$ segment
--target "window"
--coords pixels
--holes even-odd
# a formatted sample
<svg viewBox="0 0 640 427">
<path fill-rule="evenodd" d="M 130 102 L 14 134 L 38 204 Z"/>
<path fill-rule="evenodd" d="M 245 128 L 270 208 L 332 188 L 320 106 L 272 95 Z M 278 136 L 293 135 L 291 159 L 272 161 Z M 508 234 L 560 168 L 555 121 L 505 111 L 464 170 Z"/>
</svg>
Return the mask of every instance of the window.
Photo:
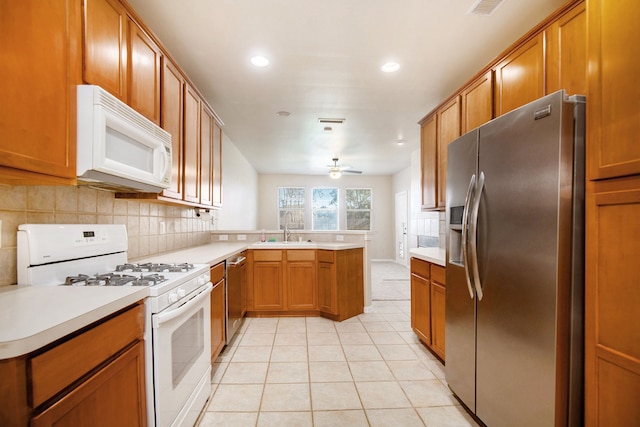
<svg viewBox="0 0 640 427">
<path fill-rule="evenodd" d="M 280 187 L 278 196 L 279 204 L 279 213 L 278 217 L 279 225 L 279 229 L 284 229 L 286 224 L 290 230 L 302 230 L 306 227 L 304 226 L 305 200 L 305 189 L 296 187 Z"/>
<path fill-rule="evenodd" d="M 338 188 L 314 188 L 313 191 L 312 214 L 312 230 L 338 230 Z"/>
<path fill-rule="evenodd" d="M 372 189 L 346 189 L 346 208 L 347 230 L 371 230 L 371 218 L 372 196 Z"/>
</svg>

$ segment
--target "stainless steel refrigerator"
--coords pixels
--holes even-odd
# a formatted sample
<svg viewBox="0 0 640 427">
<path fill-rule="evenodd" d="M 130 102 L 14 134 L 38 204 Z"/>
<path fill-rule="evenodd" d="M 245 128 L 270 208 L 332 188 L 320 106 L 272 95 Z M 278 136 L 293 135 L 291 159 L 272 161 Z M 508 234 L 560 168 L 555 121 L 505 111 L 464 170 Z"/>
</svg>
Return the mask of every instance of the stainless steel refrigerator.
<svg viewBox="0 0 640 427">
<path fill-rule="evenodd" d="M 446 381 L 459 400 L 489 427 L 582 425 L 583 379 L 584 222 L 584 96 L 567 97 L 563 90 L 539 99 L 489 122 L 448 144 L 446 207 L 447 258 L 446 265 Z"/>
</svg>

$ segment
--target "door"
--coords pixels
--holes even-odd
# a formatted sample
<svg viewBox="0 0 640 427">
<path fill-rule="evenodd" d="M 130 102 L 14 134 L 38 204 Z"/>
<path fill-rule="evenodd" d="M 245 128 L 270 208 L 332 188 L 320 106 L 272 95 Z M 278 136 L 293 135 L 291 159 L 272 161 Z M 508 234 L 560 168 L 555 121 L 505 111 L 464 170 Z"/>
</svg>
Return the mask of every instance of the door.
<svg viewBox="0 0 640 427">
<path fill-rule="evenodd" d="M 567 406 L 559 392 L 566 383 L 561 374 L 567 363 L 560 358 L 566 348 L 568 336 L 566 307 L 559 306 L 558 301 L 568 298 L 570 272 L 572 148 L 571 128 L 562 128 L 562 115 L 574 113 L 562 101 L 563 92 L 557 92 L 479 128 L 479 173 L 485 176 L 478 219 L 478 257 L 482 294 L 477 300 L 477 334 L 476 415 L 486 424 L 492 426 L 555 426 L 557 397 L 559 410 Z M 561 172 L 560 165 L 565 165 L 569 168 Z"/>
<path fill-rule="evenodd" d="M 403 265 L 408 267 L 408 239 L 407 235 L 408 221 L 408 199 L 407 192 L 401 192 L 395 194 L 395 239 L 396 243 L 395 248 L 395 253 L 396 263 Z"/>
<path fill-rule="evenodd" d="M 449 144 L 448 149 L 446 227 L 447 254 L 445 299 L 446 309 L 445 329 L 447 349 L 447 357 L 445 369 L 446 379 L 449 386 L 468 408 L 475 412 L 475 293 L 467 279 L 464 267 L 466 263 L 462 255 L 462 220 L 471 180 L 477 176 L 478 129 L 466 134 Z"/>
</svg>

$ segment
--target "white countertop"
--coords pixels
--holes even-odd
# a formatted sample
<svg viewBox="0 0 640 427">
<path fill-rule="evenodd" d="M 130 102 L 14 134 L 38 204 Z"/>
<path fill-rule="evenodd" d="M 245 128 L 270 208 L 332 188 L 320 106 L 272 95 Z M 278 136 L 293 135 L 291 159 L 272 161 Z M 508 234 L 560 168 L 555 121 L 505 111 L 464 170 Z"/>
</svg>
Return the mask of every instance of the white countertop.
<svg viewBox="0 0 640 427">
<path fill-rule="evenodd" d="M 93 287 L 12 285 L 0 287 L 0 360 L 19 356 L 29 353 L 111 314 L 148 296 L 148 287 Z M 217 242 L 195 247 L 133 260 L 133 262 L 185 262 L 214 265 L 237 253 L 249 248 L 256 249 L 296 249 L 300 248 L 338 250 L 364 247 L 363 243 L 323 242 L 258 243 L 250 242 Z"/>
<path fill-rule="evenodd" d="M 446 265 L 446 253 L 445 249 L 436 247 L 430 247 L 426 248 L 416 248 L 410 249 L 409 253 L 413 257 L 421 259 L 428 262 L 434 263 L 443 267 L 447 266 Z"/>
<path fill-rule="evenodd" d="M 62 286 L 38 286 L 12 285 L 0 287 L 0 360 L 19 356 L 29 353 L 134 303 L 148 296 L 148 287 L 84 287 Z"/>
<path fill-rule="evenodd" d="M 336 242 L 297 242 L 216 242 L 187 249 L 170 252 L 133 260 L 135 262 L 174 262 L 207 263 L 213 266 L 229 257 L 246 249 L 311 249 L 342 250 L 365 247 L 363 243 Z"/>
</svg>

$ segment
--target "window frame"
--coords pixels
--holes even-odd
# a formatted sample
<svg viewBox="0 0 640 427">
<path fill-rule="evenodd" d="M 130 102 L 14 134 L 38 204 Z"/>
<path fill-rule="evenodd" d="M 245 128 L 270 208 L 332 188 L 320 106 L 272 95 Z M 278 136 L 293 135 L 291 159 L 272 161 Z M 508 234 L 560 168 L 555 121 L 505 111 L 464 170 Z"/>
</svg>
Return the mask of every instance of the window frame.
<svg viewBox="0 0 640 427">
<path fill-rule="evenodd" d="M 345 197 L 344 195 L 345 203 L 345 227 L 346 231 L 371 231 L 372 229 L 373 200 L 373 189 L 369 187 L 360 187 L 356 188 L 345 188 Z M 350 209 L 348 205 L 348 195 L 349 191 L 361 191 L 365 190 L 369 192 L 369 209 Z M 353 229 L 349 227 L 349 214 L 355 212 L 369 212 L 369 229 Z"/>
<path fill-rule="evenodd" d="M 330 187 L 324 186 L 322 187 L 313 187 L 311 197 L 311 231 L 340 231 L 340 189 L 337 187 Z M 327 190 L 331 191 L 335 190 L 336 196 L 335 204 L 333 209 L 323 208 L 315 208 L 315 196 L 316 192 L 321 190 Z M 316 222 L 317 224 L 316 216 L 317 218 L 316 212 L 335 212 L 335 228 L 316 228 Z"/>
<path fill-rule="evenodd" d="M 307 205 L 306 200 L 307 195 L 306 192 L 306 187 L 300 187 L 280 186 L 278 189 L 278 195 L 277 199 L 278 207 L 277 221 L 279 230 L 284 230 L 284 225 L 282 220 L 288 212 L 292 212 L 292 216 L 296 217 L 296 212 L 297 214 L 298 221 L 291 222 L 287 225 L 290 230 L 305 230 L 305 225 L 306 209 Z M 284 206 L 281 197 L 281 190 L 301 190 L 302 193 L 301 198 L 301 204 L 291 206 Z M 291 227 L 291 223 L 295 225 L 295 227 Z M 303 227 L 299 228 L 298 223 Z"/>
</svg>

